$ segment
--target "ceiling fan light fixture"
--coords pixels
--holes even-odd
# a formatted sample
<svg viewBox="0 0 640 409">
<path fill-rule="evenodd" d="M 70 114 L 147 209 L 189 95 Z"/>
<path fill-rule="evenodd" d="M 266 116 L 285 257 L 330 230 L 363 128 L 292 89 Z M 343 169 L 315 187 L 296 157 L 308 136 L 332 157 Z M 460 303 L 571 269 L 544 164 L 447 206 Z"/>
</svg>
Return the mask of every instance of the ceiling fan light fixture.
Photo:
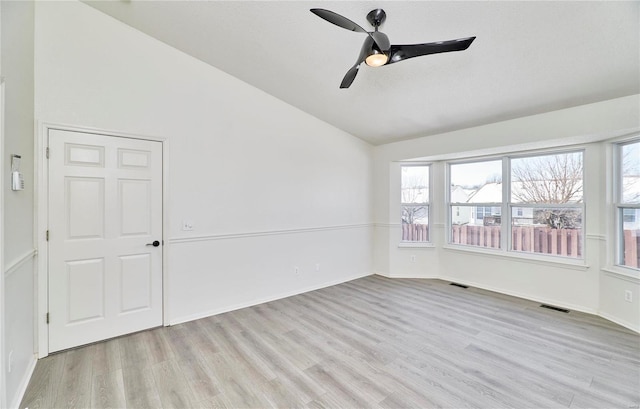
<svg viewBox="0 0 640 409">
<path fill-rule="evenodd" d="M 375 67 L 379 67 L 385 65 L 388 61 L 388 56 L 384 53 L 375 49 L 373 49 L 371 54 L 370 55 L 366 57 L 365 62 L 368 66 Z"/>
<path fill-rule="evenodd" d="M 330 23 L 347 30 L 354 32 L 363 33 L 367 35 L 356 62 L 346 73 L 340 85 L 341 89 L 348 88 L 354 80 L 360 66 L 363 62 L 372 67 L 377 67 L 392 64 L 412 58 L 432 54 L 466 50 L 476 38 L 475 36 L 453 40 L 416 44 L 394 45 L 390 43 L 387 35 L 379 31 L 380 26 L 386 18 L 386 13 L 381 9 L 372 10 L 367 16 L 367 21 L 374 27 L 374 31 L 368 31 L 349 19 L 329 10 L 315 8 L 310 10 L 314 14 Z"/>
</svg>

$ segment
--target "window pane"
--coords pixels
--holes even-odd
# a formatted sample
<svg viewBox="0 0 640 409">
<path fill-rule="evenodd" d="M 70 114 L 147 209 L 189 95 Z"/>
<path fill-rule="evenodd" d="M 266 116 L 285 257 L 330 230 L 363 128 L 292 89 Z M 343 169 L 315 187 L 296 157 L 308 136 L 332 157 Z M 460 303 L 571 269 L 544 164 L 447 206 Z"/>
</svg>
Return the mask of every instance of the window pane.
<svg viewBox="0 0 640 409">
<path fill-rule="evenodd" d="M 640 142 L 622 145 L 621 159 L 622 173 L 622 203 L 640 203 Z"/>
<path fill-rule="evenodd" d="M 428 203 L 429 197 L 429 166 L 401 166 L 401 203 Z"/>
<path fill-rule="evenodd" d="M 522 158 L 511 159 L 511 202 L 518 203 L 582 203 L 583 169 L 582 152 L 575 152 Z"/>
<path fill-rule="evenodd" d="M 459 164 L 450 164 L 450 176 L 451 190 L 450 198 L 452 203 L 500 203 L 502 200 L 502 190 L 501 186 L 502 178 L 502 160 L 489 161 Z"/>
<path fill-rule="evenodd" d="M 402 205 L 402 241 L 423 242 L 427 242 L 429 239 L 428 224 L 428 206 L 421 205 L 423 206 Z"/>
<path fill-rule="evenodd" d="M 501 225 L 500 207 L 484 206 L 454 206 L 451 206 L 452 227 L 451 236 L 451 243 L 500 249 Z"/>
<path fill-rule="evenodd" d="M 622 235 L 621 239 L 622 247 L 622 265 L 635 268 L 640 268 L 640 209 L 634 208 L 621 208 L 620 210 L 622 214 L 620 218 L 620 222 L 622 225 Z"/>
<path fill-rule="evenodd" d="M 582 208 L 555 208 L 551 207 L 543 208 L 523 207 L 512 207 L 512 250 L 541 254 L 557 255 L 576 258 L 582 258 Z"/>
</svg>

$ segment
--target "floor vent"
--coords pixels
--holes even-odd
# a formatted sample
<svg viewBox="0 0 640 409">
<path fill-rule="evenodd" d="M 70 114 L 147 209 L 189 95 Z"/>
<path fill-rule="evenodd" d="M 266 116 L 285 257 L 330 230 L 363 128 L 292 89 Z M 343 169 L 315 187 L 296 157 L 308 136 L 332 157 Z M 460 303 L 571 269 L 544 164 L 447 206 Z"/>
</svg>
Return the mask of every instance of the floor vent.
<svg viewBox="0 0 640 409">
<path fill-rule="evenodd" d="M 557 311 L 565 313 L 569 313 L 569 310 L 557 307 L 544 304 L 543 303 L 540 307 Z"/>
<path fill-rule="evenodd" d="M 451 282 L 450 285 L 455 286 L 462 288 L 468 288 L 468 286 L 466 285 L 461 284 L 453 282 Z"/>
</svg>

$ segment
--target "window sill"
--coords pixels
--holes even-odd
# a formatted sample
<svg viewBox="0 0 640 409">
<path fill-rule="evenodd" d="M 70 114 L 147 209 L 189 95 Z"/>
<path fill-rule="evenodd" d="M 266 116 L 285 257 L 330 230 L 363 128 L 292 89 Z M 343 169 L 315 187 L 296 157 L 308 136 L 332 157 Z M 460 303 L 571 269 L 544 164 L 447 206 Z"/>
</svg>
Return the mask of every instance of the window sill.
<svg viewBox="0 0 640 409">
<path fill-rule="evenodd" d="M 398 244 L 398 248 L 435 248 L 435 245 L 431 242 L 401 242 Z"/>
<path fill-rule="evenodd" d="M 563 258 L 559 259 L 537 255 L 523 253 L 507 252 L 503 250 L 494 250 L 475 248 L 469 246 L 449 244 L 442 247 L 446 250 L 467 253 L 473 253 L 479 255 L 496 258 L 505 259 L 509 259 L 520 262 L 538 264 L 550 266 L 569 268 L 569 269 L 586 271 L 591 267 L 586 264 L 584 260 L 574 260 Z"/>
</svg>

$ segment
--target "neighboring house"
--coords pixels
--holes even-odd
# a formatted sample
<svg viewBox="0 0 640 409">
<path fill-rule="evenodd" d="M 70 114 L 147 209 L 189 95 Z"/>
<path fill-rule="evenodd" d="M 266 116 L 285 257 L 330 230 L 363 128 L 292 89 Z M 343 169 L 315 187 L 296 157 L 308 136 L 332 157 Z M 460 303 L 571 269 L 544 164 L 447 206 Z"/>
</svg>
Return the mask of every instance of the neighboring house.
<svg viewBox="0 0 640 409">
<path fill-rule="evenodd" d="M 451 216 L 452 224 L 468 224 L 472 216 L 473 211 L 473 207 L 467 206 L 453 206 Z M 451 190 L 451 194 L 450 199 L 452 203 L 465 203 L 468 201 L 469 197 L 474 191 L 469 189 L 466 189 L 460 186 L 453 186 Z"/>
<path fill-rule="evenodd" d="M 491 182 L 483 185 L 475 190 L 466 189 L 460 186 L 453 186 L 451 193 L 451 203 L 476 203 L 485 205 L 473 206 L 452 206 L 452 224 L 489 225 L 494 225 L 501 224 L 502 214 L 502 210 L 500 205 L 491 206 L 491 204 L 499 204 L 502 200 L 502 183 L 498 182 Z M 533 208 L 524 206 L 514 206 L 512 209 L 512 223 L 516 225 L 530 225 L 534 223 L 533 220 L 534 212 Z M 521 184 L 515 182 L 511 185 L 513 189 L 522 189 Z"/>
<path fill-rule="evenodd" d="M 478 206 L 472 207 L 471 217 L 469 223 L 473 225 L 500 225 L 502 216 L 500 203 L 502 196 L 502 183 L 492 182 L 490 183 L 486 183 L 478 189 L 472 194 L 470 196 L 467 202 L 472 203 L 485 204 L 485 206 Z M 492 206 L 489 204 L 497 204 L 496 206 Z"/>
</svg>

